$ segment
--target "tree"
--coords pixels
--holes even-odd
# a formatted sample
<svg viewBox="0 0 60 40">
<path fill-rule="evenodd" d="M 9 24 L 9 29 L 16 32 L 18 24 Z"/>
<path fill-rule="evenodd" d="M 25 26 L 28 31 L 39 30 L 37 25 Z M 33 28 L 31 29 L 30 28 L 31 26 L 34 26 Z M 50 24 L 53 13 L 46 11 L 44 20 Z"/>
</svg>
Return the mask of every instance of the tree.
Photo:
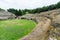
<svg viewBox="0 0 60 40">
<path fill-rule="evenodd" d="M 11 8 L 9 9 L 7 9 L 7 11 L 12 13 L 16 15 L 17 16 L 21 16 L 22 14 L 22 12 L 19 8 L 19 10 Z"/>
<path fill-rule="evenodd" d="M 56 5 L 56 8 L 60 8 L 60 3 L 59 1 Z"/>
<path fill-rule="evenodd" d="M 0 8 L 0 11 L 6 11 L 4 9 Z"/>
<path fill-rule="evenodd" d="M 58 8 L 60 8 L 60 2 L 56 3 L 58 4 L 54 4 L 47 6 L 42 7 L 40 8 L 32 9 L 28 9 L 20 10 L 19 8 L 19 10 L 11 8 L 12 9 L 8 9 L 8 11 L 13 13 L 17 16 L 20 16 L 25 14 L 28 13 L 28 14 L 31 13 L 33 14 L 42 12 L 52 10 Z M 2 10 L 2 9 L 1 8 L 1 10 Z"/>
<path fill-rule="evenodd" d="M 18 12 L 17 16 L 18 14 L 18 16 L 22 16 L 23 14 L 22 10 L 19 9 Z"/>
<path fill-rule="evenodd" d="M 52 4 L 53 5 L 48 6 L 48 10 L 51 10 L 56 9 L 56 5 Z"/>
</svg>

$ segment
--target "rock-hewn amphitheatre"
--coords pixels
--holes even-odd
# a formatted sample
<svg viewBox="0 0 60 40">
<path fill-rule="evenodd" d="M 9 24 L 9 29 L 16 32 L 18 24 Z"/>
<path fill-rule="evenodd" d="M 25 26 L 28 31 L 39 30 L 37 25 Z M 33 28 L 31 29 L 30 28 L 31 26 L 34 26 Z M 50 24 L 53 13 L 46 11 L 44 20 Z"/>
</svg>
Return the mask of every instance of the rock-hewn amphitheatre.
<svg viewBox="0 0 60 40">
<path fill-rule="evenodd" d="M 59 37 L 60 39 L 60 9 L 56 9 L 54 10 L 49 11 L 45 12 L 44 12 L 37 14 L 28 14 L 18 17 L 20 19 L 26 19 L 36 21 L 34 22 L 38 23 L 36 27 L 31 31 L 33 32 L 31 32 L 27 35 L 22 38 L 18 39 L 19 40 L 60 40 Z"/>
</svg>

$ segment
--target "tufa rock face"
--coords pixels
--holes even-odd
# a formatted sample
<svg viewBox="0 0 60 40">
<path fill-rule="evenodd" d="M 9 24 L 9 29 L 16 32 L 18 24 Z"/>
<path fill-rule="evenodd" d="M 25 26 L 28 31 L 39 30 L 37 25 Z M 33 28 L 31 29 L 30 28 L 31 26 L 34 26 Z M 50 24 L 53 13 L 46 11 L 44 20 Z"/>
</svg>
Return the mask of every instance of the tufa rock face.
<svg viewBox="0 0 60 40">
<path fill-rule="evenodd" d="M 24 37 L 18 40 L 47 40 L 47 38 L 49 34 L 48 30 L 50 29 L 51 20 L 46 18 L 42 18 L 35 28 L 31 31 L 33 32 L 31 32 L 27 35 Z M 47 36 L 47 34 L 48 34 L 48 35 Z"/>
<path fill-rule="evenodd" d="M 13 14 L 9 12 L 4 11 L 0 11 L 0 20 L 11 19 L 15 18 L 16 16 Z"/>
<path fill-rule="evenodd" d="M 32 20 L 35 19 L 36 17 L 42 17 L 43 16 L 52 19 L 52 21 L 56 20 L 58 18 L 59 21 L 59 18 L 58 17 L 60 17 L 60 9 L 56 9 L 51 11 L 43 12 L 42 13 L 36 13 L 36 14 L 26 14 L 26 15 L 20 16 L 18 17 L 19 19 L 28 19 L 28 20 Z M 54 21 L 57 22 L 57 21 Z M 59 16 L 57 17 L 57 16 Z"/>
<path fill-rule="evenodd" d="M 51 20 L 51 24 L 50 27 L 52 28 L 49 30 L 49 35 L 46 40 L 60 40 L 60 9 L 51 10 L 51 11 L 43 12 L 38 14 L 28 14 L 18 17 L 19 19 L 27 19 L 27 20 L 32 20 L 35 21 L 36 23 L 38 23 L 36 27 L 35 30 L 32 31 L 30 34 L 27 35 L 28 35 L 22 38 L 21 40 L 35 40 L 35 38 L 34 37 L 35 37 L 35 35 L 34 36 L 31 35 L 31 33 L 35 32 L 37 29 L 39 29 L 37 32 L 39 32 L 39 34 L 43 35 L 43 36 L 38 36 L 38 37 L 36 37 L 36 40 L 45 40 L 44 38 L 46 37 L 43 35 L 43 33 L 41 34 L 41 32 L 38 31 L 41 29 L 42 30 L 42 26 L 39 23 L 41 23 L 41 19 L 44 22 L 43 19 L 47 18 L 47 19 L 50 19 Z M 44 26 L 43 29 L 47 28 L 48 29 L 47 27 L 45 27 L 45 26 L 47 26 L 48 24 Z M 45 30 L 46 33 L 47 33 L 46 35 L 48 34 L 46 31 L 48 30 Z M 41 39 L 41 37 L 44 39 Z M 41 27 L 40 29 L 38 28 Z M 33 37 L 31 38 L 31 36 Z M 46 22 L 48 22 L 46 21 Z M 40 37 L 40 39 L 39 38 Z M 38 25 L 39 25 L 39 26 Z M 48 27 L 49 27 L 49 26 Z M 45 27 L 45 28 L 44 27 Z M 45 33 L 44 34 L 45 34 Z M 36 34 L 37 35 L 37 34 Z M 31 39 L 30 39 L 31 38 Z M 38 38 L 38 39 L 37 39 Z"/>
</svg>

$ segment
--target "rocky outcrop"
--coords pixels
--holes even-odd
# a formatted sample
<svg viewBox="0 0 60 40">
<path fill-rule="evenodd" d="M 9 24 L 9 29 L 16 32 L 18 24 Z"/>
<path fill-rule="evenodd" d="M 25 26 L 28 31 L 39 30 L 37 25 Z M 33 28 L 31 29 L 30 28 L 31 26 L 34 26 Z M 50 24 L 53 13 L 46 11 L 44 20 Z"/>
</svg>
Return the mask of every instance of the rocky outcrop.
<svg viewBox="0 0 60 40">
<path fill-rule="evenodd" d="M 50 28 L 51 20 L 46 18 L 42 18 L 35 28 L 31 31 L 33 32 L 31 32 L 27 35 L 24 37 L 18 40 L 47 40 L 48 35 L 46 35 L 50 33 L 48 31 Z"/>
<path fill-rule="evenodd" d="M 31 33 L 28 34 L 28 35 L 22 38 L 21 40 L 35 40 L 36 37 L 36 40 L 45 40 L 44 38 L 46 38 L 44 35 L 44 34 L 46 35 L 49 34 L 49 35 L 46 40 L 60 40 L 60 9 L 56 9 L 51 11 L 43 12 L 38 14 L 28 14 L 18 17 L 19 19 L 27 19 L 27 20 L 32 20 L 35 21 L 37 23 L 38 23 L 37 26 L 35 27 L 35 30 L 32 31 Z M 47 23 L 47 21 L 45 20 L 46 22 L 45 23 L 47 23 L 46 25 L 43 24 L 43 26 L 40 25 L 42 19 L 42 22 L 44 22 L 44 20 L 43 19 L 45 19 L 46 18 L 51 20 L 51 25 L 50 26 L 47 26 L 50 23 Z M 45 29 L 46 28 L 48 29 L 48 27 L 50 27 L 51 29 L 49 30 L 49 33 L 46 32 L 46 31 L 48 31 L 48 30 Z M 37 29 L 39 29 L 35 35 L 33 34 L 32 36 L 31 33 L 35 33 L 35 32 Z M 42 35 L 40 31 L 42 31 L 44 29 L 46 30 L 44 32 L 42 32 Z M 35 36 L 38 35 L 38 33 L 40 34 L 39 36 Z M 47 34 L 43 33 L 46 32 Z M 40 36 L 41 34 L 42 36 Z M 39 28 L 39 27 L 41 27 Z M 45 37 L 43 38 L 43 37 Z M 39 26 L 38 25 L 39 25 Z M 43 27 L 43 28 L 42 27 Z M 42 38 L 41 38 L 42 37 Z M 40 38 L 40 39 L 39 39 Z"/>
<path fill-rule="evenodd" d="M 55 10 L 44 12 L 33 14 L 28 14 L 21 16 L 17 17 L 20 19 L 33 19 L 34 18 L 43 16 L 48 17 L 52 19 L 56 19 L 54 18 L 58 15 L 60 15 L 60 9 L 55 9 Z"/>
<path fill-rule="evenodd" d="M 14 19 L 16 16 L 13 14 L 9 12 L 5 11 L 0 11 L 0 20 L 10 19 Z"/>
</svg>

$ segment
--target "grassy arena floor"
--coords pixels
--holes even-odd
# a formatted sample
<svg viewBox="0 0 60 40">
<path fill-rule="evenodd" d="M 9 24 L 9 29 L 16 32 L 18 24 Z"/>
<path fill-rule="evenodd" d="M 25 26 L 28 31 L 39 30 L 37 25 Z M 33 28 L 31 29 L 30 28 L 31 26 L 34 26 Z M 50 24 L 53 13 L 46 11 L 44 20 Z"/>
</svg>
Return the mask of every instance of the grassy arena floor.
<svg viewBox="0 0 60 40">
<path fill-rule="evenodd" d="M 10 20 L 0 21 L 0 40 L 16 40 L 29 33 L 36 25 L 36 23 L 30 20 L 20 20 L 14 19 L 16 20 Z"/>
</svg>

